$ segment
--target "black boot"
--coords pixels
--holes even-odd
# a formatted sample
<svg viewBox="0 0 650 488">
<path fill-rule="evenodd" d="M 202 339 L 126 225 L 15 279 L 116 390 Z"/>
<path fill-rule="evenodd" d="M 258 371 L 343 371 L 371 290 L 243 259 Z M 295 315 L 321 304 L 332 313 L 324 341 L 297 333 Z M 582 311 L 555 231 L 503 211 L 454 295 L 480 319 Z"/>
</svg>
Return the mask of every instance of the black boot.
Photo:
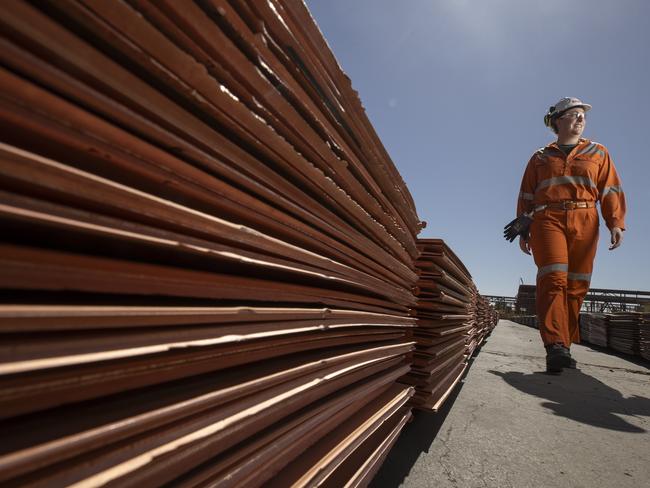
<svg viewBox="0 0 650 488">
<path fill-rule="evenodd" d="M 560 374 L 565 367 L 570 368 L 572 358 L 570 357 L 569 350 L 562 344 L 553 344 L 545 346 L 547 354 L 546 359 L 547 372 L 553 374 Z"/>
<path fill-rule="evenodd" d="M 577 369 L 577 363 L 575 359 L 571 356 L 570 349 L 567 349 L 567 351 L 569 358 L 569 362 L 567 366 L 566 367 L 570 369 Z"/>
</svg>

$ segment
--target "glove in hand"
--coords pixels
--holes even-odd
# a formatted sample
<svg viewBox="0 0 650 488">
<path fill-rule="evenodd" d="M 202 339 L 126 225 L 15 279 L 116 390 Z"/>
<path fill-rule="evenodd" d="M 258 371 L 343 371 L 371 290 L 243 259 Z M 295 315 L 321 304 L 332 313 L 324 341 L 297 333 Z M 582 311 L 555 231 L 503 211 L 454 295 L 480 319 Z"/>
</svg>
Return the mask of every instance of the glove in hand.
<svg viewBox="0 0 650 488">
<path fill-rule="evenodd" d="M 529 235 L 529 229 L 533 219 L 529 217 L 525 214 L 520 215 L 520 216 L 513 220 L 504 227 L 504 238 L 511 242 L 520 234 L 526 241 Z"/>
</svg>

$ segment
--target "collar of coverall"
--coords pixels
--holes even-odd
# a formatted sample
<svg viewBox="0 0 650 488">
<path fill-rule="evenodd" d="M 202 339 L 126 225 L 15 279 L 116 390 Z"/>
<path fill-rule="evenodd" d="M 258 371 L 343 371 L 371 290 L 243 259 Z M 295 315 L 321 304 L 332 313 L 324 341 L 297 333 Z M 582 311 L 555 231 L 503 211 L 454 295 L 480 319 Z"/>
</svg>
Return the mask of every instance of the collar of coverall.
<svg viewBox="0 0 650 488">
<path fill-rule="evenodd" d="M 584 138 L 580 138 L 576 146 L 577 147 L 585 143 L 590 144 L 592 141 L 589 140 Z M 557 142 L 558 141 L 554 141 L 552 142 L 545 147 L 549 148 L 554 148 L 559 150 L 559 148 Z"/>
</svg>

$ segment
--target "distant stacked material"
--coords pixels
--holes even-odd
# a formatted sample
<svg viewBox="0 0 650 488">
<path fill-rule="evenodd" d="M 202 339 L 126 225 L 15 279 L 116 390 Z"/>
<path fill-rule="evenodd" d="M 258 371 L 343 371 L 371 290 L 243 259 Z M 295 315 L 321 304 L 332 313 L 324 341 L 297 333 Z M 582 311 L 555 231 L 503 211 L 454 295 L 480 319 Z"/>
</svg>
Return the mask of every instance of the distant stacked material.
<svg viewBox="0 0 650 488">
<path fill-rule="evenodd" d="M 582 341 L 597 345 L 607 348 L 608 342 L 609 315 L 600 313 L 584 313 L 580 315 L 580 333 Z"/>
<path fill-rule="evenodd" d="M 613 349 L 620 352 L 628 354 L 639 354 L 639 324 L 643 317 L 641 313 L 629 312 L 619 312 L 621 313 L 609 314 L 609 336 L 608 345 Z"/>
<path fill-rule="evenodd" d="M 471 328 L 467 331 L 466 348 L 466 352 L 467 358 L 471 357 L 473 353 L 479 345 L 481 324 L 478 315 L 478 301 L 479 295 L 472 282 L 472 296 L 469 310 L 471 318 L 470 320 Z"/>
<path fill-rule="evenodd" d="M 429 410 L 437 411 L 461 377 L 467 365 L 466 359 L 476 346 L 479 340 L 483 340 L 483 328 L 491 330 L 497 322 L 477 323 L 477 292 L 469 273 L 460 260 L 441 239 L 418 239 L 420 255 L 416 263 L 419 272 L 418 289 L 418 301 L 416 309 L 417 325 L 415 332 L 417 348 L 413 358 L 413 369 L 404 380 L 417 388 L 413 402 L 416 407 Z M 493 321 L 496 315 L 489 314 L 488 319 Z M 472 328 L 474 333 L 470 335 Z"/>
<path fill-rule="evenodd" d="M 580 322 L 581 326 L 581 336 L 583 341 L 605 347 L 627 354 L 639 355 L 645 359 L 649 359 L 650 353 L 650 313 L 638 312 L 612 312 L 614 313 L 599 314 L 587 313 L 581 314 Z"/>
<path fill-rule="evenodd" d="M 641 320 L 639 322 L 639 355 L 650 362 L 650 313 L 643 313 Z"/>
<path fill-rule="evenodd" d="M 517 323 L 531 327 L 538 328 L 537 317 L 536 315 L 520 315 L 512 318 L 511 320 Z"/>
<path fill-rule="evenodd" d="M 359 99 L 302 2 L 272 0 L 263 2 L 218 1 L 34 2 L 1 1 L 0 134 L 0 358 L 0 481 L 6 484 L 150 486 L 196 486 L 227 480 L 233 486 L 254 486 L 265 482 L 338 485 L 367 483 L 411 413 L 407 403 L 414 389 L 395 381 L 409 372 L 412 337 L 417 233 L 421 227 L 411 196 L 368 120 Z M 454 277 L 449 291 L 438 298 L 452 308 L 470 298 Z M 463 357 L 462 334 L 443 356 Z"/>
<path fill-rule="evenodd" d="M 498 321 L 498 314 L 494 308 L 490 304 L 488 300 L 477 292 L 475 303 L 475 327 L 470 332 L 471 339 L 470 343 L 474 342 L 475 346 L 471 350 L 468 346 L 468 353 L 471 356 L 476 348 L 480 346 L 485 339 L 496 325 Z"/>
</svg>

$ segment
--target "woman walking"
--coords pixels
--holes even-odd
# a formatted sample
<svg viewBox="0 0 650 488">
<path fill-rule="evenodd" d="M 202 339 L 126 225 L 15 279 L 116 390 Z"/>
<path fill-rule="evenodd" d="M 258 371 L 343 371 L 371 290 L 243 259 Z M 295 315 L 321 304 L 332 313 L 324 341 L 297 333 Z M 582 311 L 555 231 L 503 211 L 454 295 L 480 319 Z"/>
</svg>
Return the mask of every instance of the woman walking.
<svg viewBox="0 0 650 488">
<path fill-rule="evenodd" d="M 600 203 L 602 215 L 611 235 L 611 251 L 622 244 L 626 206 L 620 179 L 606 147 L 601 144 L 581 137 L 586 123 L 586 113 L 592 107 L 576 98 L 565 97 L 550 108 L 544 118 L 545 124 L 558 136 L 556 141 L 536 151 L 529 161 L 522 180 L 517 207 L 518 218 L 506 229 L 507 238 L 520 235 L 519 244 L 524 253 L 532 253 L 538 269 L 536 303 L 540 333 L 547 352 L 547 372 L 558 374 L 565 367 L 575 368 L 576 364 L 570 355 L 570 344 L 579 341 L 579 311 L 589 287 L 598 238 L 599 220 L 595 203 Z"/>
</svg>

